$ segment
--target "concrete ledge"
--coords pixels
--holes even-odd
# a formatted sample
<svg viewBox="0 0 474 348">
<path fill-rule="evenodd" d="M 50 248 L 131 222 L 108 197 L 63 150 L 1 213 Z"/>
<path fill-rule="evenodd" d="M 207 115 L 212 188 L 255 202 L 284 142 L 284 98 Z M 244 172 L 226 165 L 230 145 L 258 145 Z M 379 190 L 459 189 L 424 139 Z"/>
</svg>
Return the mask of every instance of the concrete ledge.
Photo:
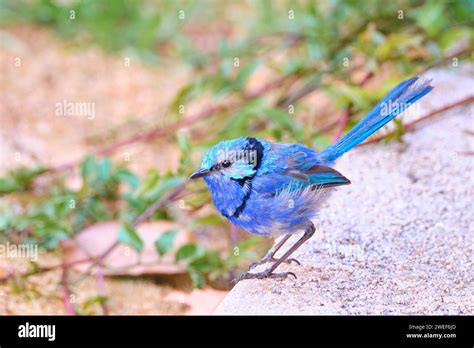
<svg viewBox="0 0 474 348">
<path fill-rule="evenodd" d="M 294 255 L 303 265 L 282 265 L 280 271 L 294 271 L 299 279 L 273 280 L 246 280 L 237 284 L 216 310 L 216 314 L 474 314 L 474 304 L 472 294 L 473 274 L 474 217 L 473 198 L 474 178 L 473 136 L 467 134 L 465 130 L 474 131 L 474 109 L 473 104 L 451 110 L 428 122 L 418 130 L 405 136 L 406 144 L 375 145 L 357 149 L 338 161 L 337 168 L 352 181 L 352 185 L 338 189 L 321 210 L 319 219 L 315 220 L 317 231 L 313 238 L 300 248 Z M 414 111 L 417 117 L 428 111 L 464 98 L 472 93 L 474 82 L 472 66 L 431 72 L 435 89 Z M 405 115 L 405 121 L 415 115 Z M 289 240 L 295 241 L 296 235 Z"/>
</svg>

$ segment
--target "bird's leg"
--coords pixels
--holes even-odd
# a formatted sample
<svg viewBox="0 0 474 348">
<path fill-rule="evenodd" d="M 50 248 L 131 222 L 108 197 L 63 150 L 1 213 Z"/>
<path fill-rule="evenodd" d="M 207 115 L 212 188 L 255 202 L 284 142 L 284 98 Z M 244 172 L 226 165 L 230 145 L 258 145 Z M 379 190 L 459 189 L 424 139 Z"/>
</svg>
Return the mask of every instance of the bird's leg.
<svg viewBox="0 0 474 348">
<path fill-rule="evenodd" d="M 284 244 L 291 236 L 291 234 L 287 234 L 273 247 L 272 247 L 266 255 L 260 260 L 256 262 L 250 264 L 248 268 L 249 271 L 255 267 L 262 264 L 270 262 L 275 262 L 279 260 L 274 257 L 275 254 Z M 299 261 L 295 259 L 288 259 L 283 262 L 289 263 L 294 262 L 300 265 Z"/>
<path fill-rule="evenodd" d="M 283 279 L 291 275 L 296 278 L 297 278 L 295 274 L 291 272 L 273 273 L 276 268 L 283 262 L 288 259 L 291 254 L 296 250 L 305 242 L 312 237 L 315 231 L 314 223 L 310 222 L 303 235 L 291 248 L 270 267 L 264 271 L 259 273 L 249 273 L 251 272 L 244 273 L 239 277 L 238 281 L 246 279 L 253 279 L 276 278 Z"/>
</svg>

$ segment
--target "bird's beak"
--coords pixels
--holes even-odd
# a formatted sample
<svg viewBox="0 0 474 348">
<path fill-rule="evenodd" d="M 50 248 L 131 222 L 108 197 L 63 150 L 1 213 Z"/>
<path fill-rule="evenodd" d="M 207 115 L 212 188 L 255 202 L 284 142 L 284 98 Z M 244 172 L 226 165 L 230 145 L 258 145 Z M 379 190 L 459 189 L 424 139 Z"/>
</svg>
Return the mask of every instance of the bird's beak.
<svg viewBox="0 0 474 348">
<path fill-rule="evenodd" d="M 201 168 L 197 170 L 192 174 L 190 175 L 188 179 L 195 179 L 207 176 L 208 175 L 211 173 L 210 170 L 203 168 Z"/>
</svg>

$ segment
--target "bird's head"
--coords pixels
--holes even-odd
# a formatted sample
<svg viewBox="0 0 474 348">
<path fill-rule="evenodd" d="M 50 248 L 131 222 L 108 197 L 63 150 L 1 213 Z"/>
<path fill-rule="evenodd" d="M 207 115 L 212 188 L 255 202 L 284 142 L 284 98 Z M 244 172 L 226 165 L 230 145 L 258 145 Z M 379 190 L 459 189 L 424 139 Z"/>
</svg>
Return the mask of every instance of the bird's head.
<svg viewBox="0 0 474 348">
<path fill-rule="evenodd" d="M 204 157 L 200 168 L 193 173 L 189 178 L 192 179 L 203 178 L 208 186 L 216 206 L 224 216 L 235 216 L 238 209 L 248 198 L 251 188 L 251 183 L 261 164 L 264 150 L 268 145 L 265 141 L 254 138 L 241 138 L 221 142 L 209 149 Z"/>
<path fill-rule="evenodd" d="M 241 137 L 237 139 L 221 142 L 209 149 L 204 157 L 200 168 L 189 177 L 190 179 L 203 178 L 208 182 L 208 180 L 231 180 L 240 181 L 253 176 L 259 168 L 263 153 L 264 147 L 261 141 L 254 138 Z"/>
</svg>

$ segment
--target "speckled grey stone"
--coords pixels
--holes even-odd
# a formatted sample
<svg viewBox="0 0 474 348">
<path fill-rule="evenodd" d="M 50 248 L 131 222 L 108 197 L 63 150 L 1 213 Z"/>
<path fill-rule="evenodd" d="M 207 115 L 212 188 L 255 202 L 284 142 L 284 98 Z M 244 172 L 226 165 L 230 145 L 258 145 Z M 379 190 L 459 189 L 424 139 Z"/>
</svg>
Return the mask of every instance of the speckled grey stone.
<svg viewBox="0 0 474 348">
<path fill-rule="evenodd" d="M 473 278 L 474 212 L 473 204 L 474 182 L 473 136 L 465 131 L 474 131 L 473 104 L 448 111 L 424 124 L 405 136 L 406 144 L 372 145 L 354 150 L 339 160 L 335 167 L 352 181 L 352 185 L 339 188 L 325 204 L 315 222 L 317 230 L 314 236 L 294 254 L 303 265 L 282 265 L 280 270 L 296 272 L 298 279 L 289 278 L 284 280 L 245 280 L 237 284 L 216 310 L 217 314 L 474 314 Z M 426 75 L 433 78 L 434 91 L 403 116 L 404 122 L 414 119 L 432 110 L 474 94 L 474 73 L 472 65 L 463 67 L 432 71 Z M 289 241 L 295 240 L 299 233 Z"/>
</svg>

